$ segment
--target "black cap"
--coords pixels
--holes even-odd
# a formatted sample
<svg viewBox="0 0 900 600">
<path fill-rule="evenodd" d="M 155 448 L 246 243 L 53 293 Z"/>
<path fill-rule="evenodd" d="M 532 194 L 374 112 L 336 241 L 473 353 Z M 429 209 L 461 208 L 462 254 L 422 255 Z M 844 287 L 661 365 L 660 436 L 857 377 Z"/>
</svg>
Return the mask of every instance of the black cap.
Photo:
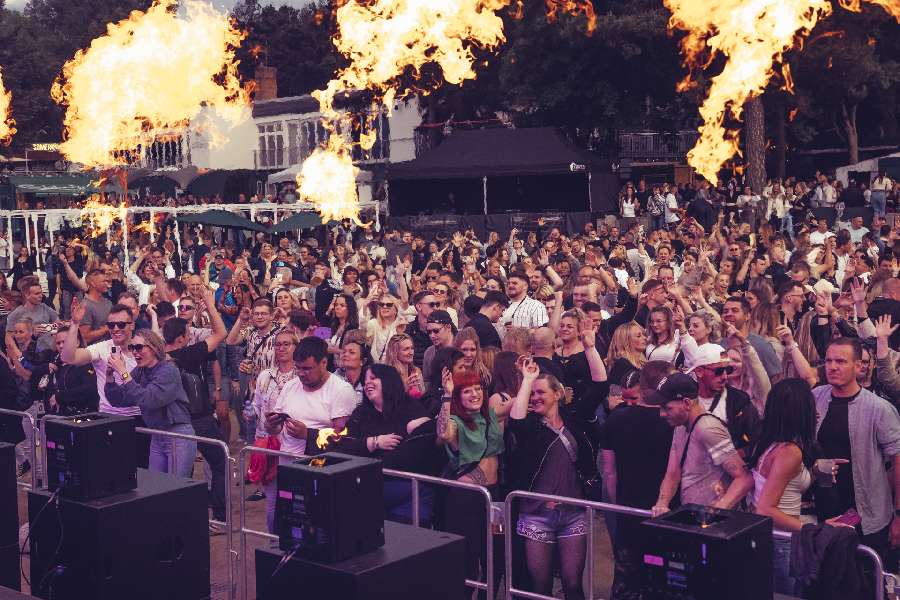
<svg viewBox="0 0 900 600">
<path fill-rule="evenodd" d="M 688 375 L 680 373 L 676 373 L 662 379 L 657 387 L 657 390 L 643 398 L 644 403 L 655 405 L 660 405 L 685 398 L 694 399 L 698 397 L 698 386 L 696 381 Z"/>
<path fill-rule="evenodd" d="M 433 310 L 427 318 L 427 323 L 430 323 L 446 325 L 452 325 L 453 322 L 448 312 L 444 310 Z"/>
</svg>

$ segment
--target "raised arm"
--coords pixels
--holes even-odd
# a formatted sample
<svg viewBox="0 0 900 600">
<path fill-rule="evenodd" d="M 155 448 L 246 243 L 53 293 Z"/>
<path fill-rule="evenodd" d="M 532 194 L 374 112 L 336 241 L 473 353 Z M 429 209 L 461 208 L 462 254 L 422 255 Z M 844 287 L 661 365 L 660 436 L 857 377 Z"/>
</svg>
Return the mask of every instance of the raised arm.
<svg viewBox="0 0 900 600">
<path fill-rule="evenodd" d="M 73 365 L 83 365 L 91 362 L 92 359 L 90 351 L 85 348 L 79 348 L 77 323 L 83 319 L 85 314 L 85 307 L 79 302 L 77 298 L 73 298 L 71 306 L 71 325 L 68 330 L 61 353 L 62 362 Z"/>
<path fill-rule="evenodd" d="M 522 382 L 518 392 L 513 401 L 509 414 L 510 419 L 517 420 L 525 419 L 528 413 L 528 406 L 531 394 L 532 387 L 534 382 L 540 373 L 538 366 L 531 358 L 522 358 L 519 366 L 522 376 Z"/>
<path fill-rule="evenodd" d="M 205 339 L 209 352 L 214 352 L 221 342 L 225 339 L 228 332 L 223 321 L 221 316 L 216 307 L 214 293 L 206 287 L 203 296 L 203 300 L 210 318 L 212 333 Z"/>
<path fill-rule="evenodd" d="M 247 307 L 243 307 L 240 311 L 238 318 L 225 339 L 227 345 L 238 345 L 244 341 L 244 332 L 250 320 L 250 309 Z"/>
</svg>

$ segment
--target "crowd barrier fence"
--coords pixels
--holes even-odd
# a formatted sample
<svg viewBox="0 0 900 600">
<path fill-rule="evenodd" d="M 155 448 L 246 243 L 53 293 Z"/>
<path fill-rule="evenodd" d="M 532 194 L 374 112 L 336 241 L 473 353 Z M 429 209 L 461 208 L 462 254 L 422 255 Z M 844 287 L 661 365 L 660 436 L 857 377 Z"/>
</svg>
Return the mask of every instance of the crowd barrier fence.
<svg viewBox="0 0 900 600">
<path fill-rule="evenodd" d="M 601 502 L 557 496 L 517 490 L 509 493 L 506 498 L 504 511 L 506 523 L 505 552 L 506 569 L 505 586 L 505 598 L 511 600 L 517 597 L 532 600 L 556 600 L 552 597 L 515 588 L 512 579 L 512 538 L 515 529 L 510 522 L 512 514 L 513 504 L 517 499 L 530 499 L 584 508 L 587 514 L 588 529 L 587 552 L 588 588 L 586 596 L 589 600 L 596 598 L 594 591 L 594 563 L 593 559 L 594 541 L 594 515 L 596 511 L 609 512 L 644 518 L 652 517 L 651 511 L 625 506 Z M 860 544 L 856 550 L 871 559 L 874 565 L 874 600 L 884 600 L 885 575 L 882 562 L 877 553 L 870 547 Z M 791 533 L 774 530 L 773 537 L 791 539 Z"/>
<path fill-rule="evenodd" d="M 39 466 L 37 460 L 37 448 L 42 439 L 40 435 L 35 416 L 27 412 L 8 409 L 0 409 L 0 415 L 4 415 L 23 418 L 29 421 L 32 433 L 30 437 L 31 441 L 29 452 L 29 458 L 31 466 L 31 483 L 17 480 L 17 486 L 27 489 L 36 489 L 39 485 L 38 476 Z"/>
</svg>

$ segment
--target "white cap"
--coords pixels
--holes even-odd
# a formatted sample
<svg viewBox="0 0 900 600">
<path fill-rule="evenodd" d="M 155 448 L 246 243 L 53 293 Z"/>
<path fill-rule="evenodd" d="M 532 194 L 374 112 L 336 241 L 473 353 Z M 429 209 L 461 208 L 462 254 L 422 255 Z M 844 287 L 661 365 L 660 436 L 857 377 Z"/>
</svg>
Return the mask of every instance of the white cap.
<svg viewBox="0 0 900 600">
<path fill-rule="evenodd" d="M 721 345 L 714 343 L 706 343 L 698 346 L 697 351 L 690 358 L 691 365 L 687 373 L 693 372 L 696 368 L 713 364 L 728 362 L 726 351 Z"/>
</svg>

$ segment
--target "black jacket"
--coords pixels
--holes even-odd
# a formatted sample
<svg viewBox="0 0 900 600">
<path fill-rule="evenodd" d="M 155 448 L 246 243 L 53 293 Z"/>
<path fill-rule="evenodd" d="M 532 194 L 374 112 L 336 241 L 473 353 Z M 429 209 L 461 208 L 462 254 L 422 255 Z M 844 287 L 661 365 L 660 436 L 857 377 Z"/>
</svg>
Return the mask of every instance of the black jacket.
<svg viewBox="0 0 900 600">
<path fill-rule="evenodd" d="M 482 348 L 493 346 L 499 349 L 503 346 L 499 334 L 491 321 L 484 315 L 479 312 L 472 316 L 467 325 L 475 330 L 478 336 L 480 344 Z"/>
<path fill-rule="evenodd" d="M 821 600 L 835 600 L 871 597 L 871 590 L 865 590 L 866 584 L 857 561 L 858 534 L 854 529 L 846 527 L 835 527 L 825 524 L 807 524 L 798 532 L 793 534 L 791 542 L 790 573 L 804 589 L 802 598 Z"/>
<path fill-rule="evenodd" d="M 96 382 L 96 375 L 91 364 L 77 366 L 64 364 L 58 356 L 51 363 L 47 363 L 37 366 L 32 373 L 32 380 L 33 398 L 40 398 L 44 403 L 46 412 L 51 412 L 48 403 L 49 398 L 55 394 L 58 407 L 58 414 L 68 416 L 98 411 L 99 395 Z M 50 372 L 49 364 L 56 364 L 56 371 Z"/>
<path fill-rule="evenodd" d="M 507 448 L 511 489 L 531 491 L 550 445 L 559 438 L 555 432 L 543 424 L 541 417 L 530 411 L 524 419 L 507 419 L 507 428 L 513 436 L 513 448 Z M 596 420 L 596 411 L 604 397 L 603 390 L 609 390 L 604 384 L 593 383 L 588 386 L 585 394 L 571 405 L 567 406 L 560 405 L 560 412 L 565 427 L 575 438 L 578 444 L 578 454 L 575 467 L 582 480 L 590 479 L 597 475 L 596 457 L 599 444 L 599 430 Z"/>
<path fill-rule="evenodd" d="M 414 365 L 421 369 L 424 361 L 424 354 L 427 348 L 431 346 L 431 340 L 427 333 L 420 328 L 418 318 L 415 318 L 411 323 L 407 324 L 405 333 L 412 338 L 414 345 Z"/>
</svg>

